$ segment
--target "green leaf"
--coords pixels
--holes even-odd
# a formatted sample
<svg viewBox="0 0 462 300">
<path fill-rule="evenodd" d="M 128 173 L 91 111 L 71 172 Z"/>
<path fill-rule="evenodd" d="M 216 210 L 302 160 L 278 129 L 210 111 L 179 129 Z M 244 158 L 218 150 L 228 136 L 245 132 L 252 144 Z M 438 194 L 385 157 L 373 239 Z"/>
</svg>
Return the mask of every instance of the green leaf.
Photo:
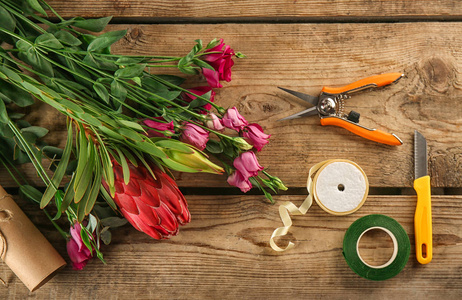
<svg viewBox="0 0 462 300">
<path fill-rule="evenodd" d="M 162 159 L 163 163 L 169 168 L 180 172 L 195 173 L 200 172 L 200 170 L 194 169 L 186 166 L 167 158 L 168 159 Z"/>
<path fill-rule="evenodd" d="M 117 122 L 124 126 L 128 127 L 135 130 L 144 132 L 144 130 L 142 126 L 138 123 L 132 121 L 124 120 L 117 120 Z"/>
<path fill-rule="evenodd" d="M 185 78 L 173 75 L 152 75 L 152 79 L 153 78 L 162 82 L 162 81 L 166 81 L 168 83 L 178 86 L 182 84 L 186 79 Z"/>
<path fill-rule="evenodd" d="M 114 97 L 118 98 L 121 102 L 124 102 L 126 98 L 127 94 L 127 90 L 126 89 L 121 83 L 116 80 L 113 80 L 111 83 L 111 93 Z"/>
<path fill-rule="evenodd" d="M 81 236 L 82 241 L 85 245 L 90 251 L 93 256 L 93 248 L 92 248 L 90 239 L 88 235 L 83 226 L 81 226 L 80 236 Z"/>
<path fill-rule="evenodd" d="M 96 159 L 97 151 L 94 144 L 91 138 L 88 143 L 87 157 L 84 161 L 80 161 L 80 156 L 79 159 L 79 165 L 77 169 L 76 180 L 74 186 L 75 194 L 74 198 L 74 202 L 77 203 L 83 198 L 86 193 L 89 193 L 90 185 L 93 178 L 93 170 L 96 163 Z M 80 164 L 84 164 L 82 171 L 78 174 Z M 85 206 L 83 209 L 85 210 Z"/>
<path fill-rule="evenodd" d="M 223 147 L 222 143 L 219 142 L 211 139 L 210 138 L 206 145 L 206 150 L 211 153 L 216 154 L 222 153 L 223 151 Z"/>
<path fill-rule="evenodd" d="M 31 93 L 32 93 L 39 96 L 42 94 L 42 91 L 34 85 L 26 81 L 22 81 L 21 84 L 25 89 Z"/>
<path fill-rule="evenodd" d="M 163 139 L 161 140 L 153 142 L 158 146 L 162 148 L 172 149 L 182 153 L 191 154 L 194 152 L 189 146 L 184 143 L 177 140 L 171 139 Z"/>
<path fill-rule="evenodd" d="M 195 108 L 203 106 L 207 104 L 209 102 L 207 102 L 201 98 L 197 97 L 194 100 L 189 103 L 189 107 L 191 108 Z M 200 96 L 206 99 L 210 100 L 212 91 L 210 91 Z"/>
<path fill-rule="evenodd" d="M 198 73 L 196 69 L 194 67 L 186 66 L 187 67 L 183 66 L 178 66 L 178 69 L 182 72 L 186 74 L 193 75 L 197 74 Z"/>
<path fill-rule="evenodd" d="M 118 217 L 108 217 L 100 220 L 100 222 L 102 226 L 112 228 L 120 227 L 125 225 L 128 223 L 127 219 Z"/>
<path fill-rule="evenodd" d="M 120 56 L 115 62 L 117 65 L 126 66 L 140 63 L 146 60 L 145 58 L 140 58 L 132 57 Z"/>
<path fill-rule="evenodd" d="M 123 141 L 125 138 L 123 136 L 116 132 L 112 130 L 105 126 L 103 126 L 99 128 L 104 134 L 114 139 Z"/>
<path fill-rule="evenodd" d="M 127 138 L 132 140 L 136 142 L 142 142 L 143 140 L 143 138 L 141 134 L 129 128 L 120 128 L 116 131 L 120 134 Z"/>
<path fill-rule="evenodd" d="M 101 185 L 100 190 L 101 194 L 105 200 L 113 210 L 117 210 L 117 207 L 114 201 L 109 194 L 105 188 Z"/>
<path fill-rule="evenodd" d="M 52 198 L 55 194 L 65 174 L 69 161 L 72 150 L 73 136 L 72 125 L 68 125 L 68 132 L 67 141 L 64 150 L 63 155 L 55 171 L 51 180 L 53 182 L 47 188 L 41 200 L 40 207 L 42 209 L 48 205 Z"/>
<path fill-rule="evenodd" d="M 118 66 L 114 63 L 109 60 L 113 60 L 112 59 L 111 57 L 107 57 L 103 59 L 96 57 L 98 56 L 92 55 L 95 53 L 93 52 L 86 52 L 88 53 L 82 61 L 90 66 L 95 67 L 102 70 L 113 71 L 114 71 L 118 70 Z M 108 78 L 98 78 L 99 82 L 101 80 L 111 80 Z"/>
<path fill-rule="evenodd" d="M 136 167 L 138 167 L 138 163 L 136 159 L 129 151 L 124 148 L 119 149 L 121 150 L 126 158 L 128 158 L 129 161 Z"/>
<path fill-rule="evenodd" d="M 102 172 L 102 167 L 100 163 L 101 162 L 96 162 L 95 167 L 96 167 L 94 179 L 87 202 L 85 206 L 85 214 L 87 215 L 90 213 L 93 208 L 94 204 L 96 203 L 97 197 L 99 193 L 101 184 Z"/>
<path fill-rule="evenodd" d="M 120 163 L 122 167 L 123 172 L 123 176 L 125 185 L 128 185 L 130 180 L 130 170 L 126 159 L 121 150 L 117 148 L 115 148 L 118 154 L 120 159 Z"/>
<path fill-rule="evenodd" d="M 18 74 L 18 73 L 9 68 L 5 66 L 0 66 L 0 71 L 4 73 L 8 78 L 16 82 L 21 82 L 22 80 L 22 79 Z"/>
<path fill-rule="evenodd" d="M 112 16 L 108 16 L 110 17 L 105 17 L 97 19 L 89 19 L 77 18 L 74 20 L 72 25 L 76 27 L 94 32 L 99 32 L 103 30 L 105 28 L 112 18 Z"/>
<path fill-rule="evenodd" d="M 198 44 L 196 45 L 199 50 L 201 50 L 203 48 L 203 44 L 201 39 L 197 39 L 194 41 Z M 197 51 L 196 52 L 197 54 Z"/>
<path fill-rule="evenodd" d="M 64 107 L 58 103 L 53 99 L 43 94 L 42 94 L 40 95 L 39 95 L 43 102 L 48 104 L 53 107 L 59 111 L 63 112 L 67 110 Z"/>
<path fill-rule="evenodd" d="M 42 197 L 42 193 L 40 191 L 33 187 L 29 185 L 21 185 L 19 189 L 20 189 L 20 192 L 27 198 L 39 204 Z"/>
<path fill-rule="evenodd" d="M 130 79 L 139 86 L 142 86 L 142 83 L 140 77 L 134 77 Z"/>
<path fill-rule="evenodd" d="M 14 102 L 17 105 L 21 107 L 26 107 L 31 105 L 35 102 L 34 101 L 30 94 L 20 88 L 6 82 L 2 80 L 0 80 L 0 99 L 8 103 Z"/>
<path fill-rule="evenodd" d="M 91 189 L 91 184 L 85 191 L 84 195 L 83 196 L 77 205 L 77 219 L 80 223 L 81 222 L 84 220 L 86 213 L 85 215 L 85 210 L 87 202 L 88 202 Z M 75 203 L 75 199 L 74 197 L 74 201 Z"/>
<path fill-rule="evenodd" d="M 96 82 L 95 82 L 93 86 L 93 88 L 101 99 L 107 104 L 109 104 L 109 93 L 104 85 L 100 83 Z"/>
<path fill-rule="evenodd" d="M 143 72 L 146 67 L 146 64 L 137 64 L 139 65 L 134 65 L 118 69 L 115 73 L 115 76 L 120 78 L 129 79 L 134 78 L 132 77 L 137 77 L 141 76 Z"/>
<path fill-rule="evenodd" d="M 101 232 L 100 237 L 103 242 L 105 245 L 109 245 L 111 241 L 112 237 L 112 235 L 110 231 L 109 230 L 108 231 L 109 227 L 105 227 Z"/>
<path fill-rule="evenodd" d="M 148 154 L 161 158 L 167 158 L 167 155 L 158 147 L 155 144 L 148 140 L 144 140 L 135 144 L 130 142 L 128 142 L 128 144 Z"/>
<path fill-rule="evenodd" d="M 89 214 L 88 223 L 86 227 L 87 229 L 90 233 L 94 233 L 97 228 L 98 224 L 98 220 L 96 218 L 93 214 Z"/>
<path fill-rule="evenodd" d="M 59 49 L 63 48 L 63 46 L 59 41 L 53 34 L 49 33 L 44 33 L 36 38 L 35 41 L 36 44 L 54 49 Z"/>
<path fill-rule="evenodd" d="M 36 126 L 29 126 L 31 127 L 22 128 L 21 131 L 23 133 L 30 133 L 34 135 L 38 138 L 42 138 L 43 137 L 49 132 L 49 130 L 45 128 Z"/>
<path fill-rule="evenodd" d="M 61 206 L 61 212 L 65 212 L 72 202 L 75 194 L 73 186 L 74 186 L 75 180 L 75 173 L 73 173 L 70 181 L 64 195 Z"/>
<path fill-rule="evenodd" d="M 43 8 L 38 1 L 39 0 L 26 0 L 26 1 L 30 6 L 31 8 L 40 13 L 48 17 L 47 13 L 46 12 Z"/>
<path fill-rule="evenodd" d="M 55 36 L 60 42 L 70 46 L 78 46 L 82 44 L 82 43 L 79 39 L 69 32 L 65 30 L 60 30 L 55 33 Z"/>
<path fill-rule="evenodd" d="M 0 99 L 0 122 L 4 124 L 8 124 L 9 123 L 9 119 L 5 104 L 4 105 L 4 101 Z"/>
<path fill-rule="evenodd" d="M 16 21 L 14 17 L 6 10 L 2 7 L 0 7 L 0 26 L 5 29 L 10 31 L 14 32 L 16 27 Z"/>
<path fill-rule="evenodd" d="M 91 52 L 101 50 L 112 45 L 113 44 L 118 41 L 126 35 L 126 30 L 123 30 L 119 31 L 113 31 L 105 33 L 99 36 L 91 42 L 88 46 L 87 51 Z"/>
<path fill-rule="evenodd" d="M 109 157 L 109 154 L 106 155 L 102 155 L 101 158 L 103 169 L 103 176 L 109 188 L 111 195 L 115 195 L 114 178 L 114 173 L 113 166 Z M 107 199 L 105 200 L 109 203 Z"/>
<path fill-rule="evenodd" d="M 30 44 L 23 40 L 19 40 L 16 44 L 17 48 L 21 51 L 18 54 L 19 59 L 23 60 L 26 63 L 30 65 L 37 71 L 49 77 L 53 77 L 54 75 L 53 68 L 50 62 L 45 59 L 42 54 L 37 52 L 35 48 Z"/>
<path fill-rule="evenodd" d="M 184 66 L 184 67 L 188 66 L 194 57 L 197 51 L 198 51 L 196 45 L 186 56 L 181 58 L 178 63 L 178 66 Z"/>
<path fill-rule="evenodd" d="M 199 59 L 193 59 L 193 63 L 199 67 L 203 68 L 212 69 L 210 70 L 215 70 L 212 66 L 204 61 L 203 61 Z"/>
<path fill-rule="evenodd" d="M 43 154 L 44 153 L 46 157 L 48 157 L 52 159 L 60 159 L 63 155 L 64 152 L 63 149 L 56 147 L 46 145 L 48 146 L 44 146 L 41 150 Z"/>
<path fill-rule="evenodd" d="M 170 101 L 175 99 L 183 92 L 178 90 L 174 91 L 165 90 L 157 93 L 158 96 Z M 153 100 L 157 102 L 160 100 Z M 149 97 L 148 99 L 150 99 Z"/>
<path fill-rule="evenodd" d="M 75 170 L 76 176 L 76 182 L 80 181 L 81 176 L 84 169 L 87 163 L 88 158 L 89 154 L 89 147 L 88 145 L 89 143 L 86 137 L 85 132 L 82 126 L 80 126 L 79 130 L 78 143 L 76 144 L 78 151 L 78 163 L 76 171 Z M 76 141 L 77 143 L 77 138 Z"/>
<path fill-rule="evenodd" d="M 143 154 L 137 151 L 133 151 L 135 155 L 138 159 L 146 168 L 149 172 L 151 176 L 155 179 L 156 177 L 154 173 L 151 168 L 151 167 L 146 161 L 144 158 Z"/>
<path fill-rule="evenodd" d="M 220 43 L 220 40 L 219 40 L 215 38 L 207 44 L 206 49 L 210 49 L 215 47 L 216 46 Z"/>
<path fill-rule="evenodd" d="M 60 98 L 62 99 L 59 99 L 60 104 L 61 104 L 65 107 L 73 112 L 73 113 L 78 114 L 83 114 L 84 112 L 84 110 L 77 104 L 73 102 L 66 99 Z"/>
<path fill-rule="evenodd" d="M 57 209 L 57 214 L 53 218 L 52 220 L 57 220 L 61 217 L 62 211 L 61 213 L 61 209 L 64 193 L 62 190 L 58 190 L 55 195 L 55 202 Z"/>
</svg>

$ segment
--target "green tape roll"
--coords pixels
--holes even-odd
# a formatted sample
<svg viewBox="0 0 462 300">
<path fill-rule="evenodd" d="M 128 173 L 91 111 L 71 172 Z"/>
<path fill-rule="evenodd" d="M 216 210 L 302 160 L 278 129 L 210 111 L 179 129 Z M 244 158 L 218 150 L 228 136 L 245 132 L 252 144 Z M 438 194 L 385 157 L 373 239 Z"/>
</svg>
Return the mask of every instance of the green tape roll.
<svg viewBox="0 0 462 300">
<path fill-rule="evenodd" d="M 387 216 L 378 214 L 373 214 L 361 218 L 355 221 L 348 229 L 345 234 L 343 245 L 343 254 L 348 265 L 355 273 L 364 278 L 377 281 L 385 280 L 393 277 L 400 273 L 408 261 L 411 247 L 409 237 L 401 225 L 395 220 Z M 380 266 L 373 266 L 369 265 L 360 257 L 358 247 L 360 239 L 364 233 L 373 229 L 380 229 L 389 234 L 392 239 L 394 246 L 394 251 L 392 256 L 388 262 Z"/>
</svg>

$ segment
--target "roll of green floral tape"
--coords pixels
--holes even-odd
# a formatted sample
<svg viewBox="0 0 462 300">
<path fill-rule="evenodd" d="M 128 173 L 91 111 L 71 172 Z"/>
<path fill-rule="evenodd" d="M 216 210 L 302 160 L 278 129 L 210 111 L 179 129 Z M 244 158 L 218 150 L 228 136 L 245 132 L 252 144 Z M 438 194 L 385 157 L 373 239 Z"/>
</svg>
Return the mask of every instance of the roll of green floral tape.
<svg viewBox="0 0 462 300">
<path fill-rule="evenodd" d="M 348 265 L 355 273 L 364 278 L 377 281 L 385 280 L 393 277 L 400 273 L 405 266 L 409 258 L 411 245 L 408 235 L 400 224 L 395 220 L 387 216 L 378 214 L 371 214 L 363 217 L 355 221 L 348 229 L 345 234 L 343 245 L 343 254 Z M 392 239 L 394 247 L 393 253 L 389 261 L 382 265 L 378 266 L 373 266 L 365 262 L 361 257 L 359 253 L 359 242 L 362 236 L 368 231 L 373 229 L 379 229 L 385 231 Z"/>
</svg>

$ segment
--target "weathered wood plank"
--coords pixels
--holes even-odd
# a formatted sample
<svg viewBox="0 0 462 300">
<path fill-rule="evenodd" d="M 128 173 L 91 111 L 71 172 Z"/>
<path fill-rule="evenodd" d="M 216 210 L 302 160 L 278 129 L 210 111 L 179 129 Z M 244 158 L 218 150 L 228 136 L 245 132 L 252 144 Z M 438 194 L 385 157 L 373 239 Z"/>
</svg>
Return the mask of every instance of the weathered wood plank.
<svg viewBox="0 0 462 300">
<path fill-rule="evenodd" d="M 427 138 L 430 158 L 429 167 L 433 187 L 460 187 L 462 140 L 461 76 L 459 71 L 462 63 L 461 39 L 462 27 L 460 23 L 389 23 L 383 24 L 231 24 L 209 25 L 112 25 L 111 30 L 129 28 L 125 39 L 113 47 L 117 53 L 175 55 L 187 53 L 196 38 L 210 40 L 215 37 L 221 37 L 237 51 L 243 51 L 249 58 L 238 60 L 233 68 L 233 80 L 217 91 L 216 102 L 225 107 L 237 106 L 241 113 L 251 122 L 258 122 L 272 136 L 270 142 L 258 155 L 260 162 L 292 187 L 304 187 L 309 167 L 320 161 L 333 158 L 345 158 L 357 162 L 368 175 L 371 186 L 382 187 L 410 187 L 413 179 L 413 133 L 416 128 Z M 361 93 L 346 101 L 346 108 L 361 112 L 361 124 L 397 134 L 405 142 L 401 147 L 386 146 L 360 138 L 341 128 L 320 126 L 316 117 L 277 122 L 281 118 L 302 110 L 307 106 L 276 87 L 281 86 L 313 94 L 319 93 L 323 86 L 340 86 L 368 76 L 388 72 L 403 72 L 406 76 L 397 84 L 378 90 Z M 176 177 L 180 186 L 227 186 L 224 176 L 180 174 Z M 61 128 L 55 115 L 40 122 Z M 198 77 L 191 79 L 189 86 L 204 84 L 203 80 Z M 53 138 L 56 143 L 63 143 L 63 137 L 58 131 Z M 2 171 L 1 177 L 4 187 L 10 182 Z M 36 120 L 40 120 L 40 114 L 36 113 Z"/>
<path fill-rule="evenodd" d="M 195 18 L 200 20 L 215 19 L 219 20 L 226 19 L 236 19 L 245 20 L 259 18 L 270 20 L 286 20 L 293 20 L 293 18 L 343 18 L 366 17 L 370 18 L 379 17 L 415 17 L 421 16 L 426 18 L 435 16 L 443 18 L 453 16 L 460 17 L 462 10 L 458 1 L 452 0 L 424 1 L 388 1 L 384 0 L 376 1 L 357 0 L 353 1 L 338 0 L 334 1 L 320 0 L 316 1 L 270 0 L 260 1 L 256 0 L 246 1 L 185 0 L 164 1 L 154 0 L 104 0 L 89 2 L 85 2 L 81 0 L 50 0 L 49 3 L 62 15 L 69 18 L 77 16 L 92 17 L 111 16 L 122 17 L 141 17 L 153 20 L 157 18 L 184 19 L 191 21 Z"/>
<path fill-rule="evenodd" d="M 5 299 L 163 299 L 167 298 L 182 299 L 345 299 L 356 298 L 366 295 L 374 299 L 388 299 L 396 297 L 407 299 L 427 298 L 458 299 L 462 292 L 462 233 L 461 196 L 433 196 L 433 216 L 434 250 L 433 261 L 427 265 L 421 265 L 416 262 L 414 249 L 413 218 L 416 200 L 414 196 L 370 196 L 363 207 L 352 215 L 340 217 L 327 214 L 314 203 L 307 215 L 294 217 L 294 225 L 289 234 L 289 238 L 296 243 L 296 247 L 285 253 L 276 253 L 269 246 L 268 240 L 273 230 L 281 225 L 277 206 L 269 205 L 259 196 L 192 196 L 188 198 L 192 218 L 191 223 L 181 228 L 179 236 L 167 241 L 157 242 L 128 226 L 113 232 L 113 244 L 103 248 L 107 265 L 93 259 L 82 272 L 74 271 L 68 266 L 51 281 L 35 293 L 29 293 L 25 287 L 4 264 L 1 268 L 1 277 L 8 282 L 9 287 L 0 289 L 0 298 Z M 405 269 L 394 278 L 383 282 L 375 282 L 362 279 L 349 269 L 342 255 L 342 242 L 346 230 L 357 218 L 374 213 L 385 214 L 397 220 L 409 235 L 411 242 L 411 254 Z M 33 210 L 33 206 L 20 201 L 21 206 L 39 228 L 67 259 L 64 242 L 40 212 Z M 290 200 L 297 204 L 302 202 L 303 196 L 279 196 L 278 201 Z"/>
</svg>

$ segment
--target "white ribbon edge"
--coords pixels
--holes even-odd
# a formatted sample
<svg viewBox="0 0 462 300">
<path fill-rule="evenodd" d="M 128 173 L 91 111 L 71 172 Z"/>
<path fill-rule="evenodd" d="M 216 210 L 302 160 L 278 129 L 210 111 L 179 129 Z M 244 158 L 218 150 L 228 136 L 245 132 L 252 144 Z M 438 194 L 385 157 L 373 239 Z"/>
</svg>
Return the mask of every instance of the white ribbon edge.
<svg viewBox="0 0 462 300">
<path fill-rule="evenodd" d="M 285 202 L 279 206 L 279 211 L 280 217 L 284 226 L 275 229 L 272 234 L 270 238 L 270 245 L 272 249 L 278 252 L 286 251 L 294 247 L 296 245 L 292 242 L 288 242 L 290 243 L 284 248 L 279 247 L 274 240 L 276 237 L 280 237 L 286 235 L 293 223 L 289 213 L 293 215 L 303 215 L 307 213 L 312 204 L 313 200 L 313 196 L 312 189 L 313 181 L 312 177 L 314 173 L 318 171 L 322 166 L 332 161 L 333 160 L 325 160 L 315 165 L 310 169 L 307 181 L 307 185 L 308 195 L 298 209 L 296 205 L 289 201 Z"/>
</svg>

